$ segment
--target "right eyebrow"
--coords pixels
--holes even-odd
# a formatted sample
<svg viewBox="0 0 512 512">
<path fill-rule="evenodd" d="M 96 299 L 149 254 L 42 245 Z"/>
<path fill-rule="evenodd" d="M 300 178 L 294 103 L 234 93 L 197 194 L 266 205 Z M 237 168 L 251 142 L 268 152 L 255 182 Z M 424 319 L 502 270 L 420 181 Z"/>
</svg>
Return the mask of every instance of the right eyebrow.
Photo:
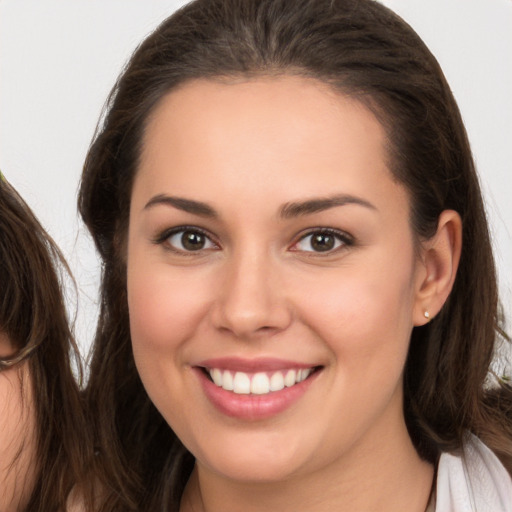
<svg viewBox="0 0 512 512">
<path fill-rule="evenodd" d="M 151 198 L 144 207 L 145 210 L 152 208 L 158 205 L 167 205 L 183 211 L 203 217 L 212 218 L 218 218 L 218 214 L 215 209 L 206 203 L 174 196 L 169 196 L 162 193 Z"/>
<path fill-rule="evenodd" d="M 376 211 L 377 209 L 374 205 L 365 199 L 350 195 L 344 194 L 340 194 L 331 197 L 321 198 L 314 198 L 300 202 L 286 203 L 281 209 L 281 217 L 286 219 L 300 216 L 309 215 L 329 209 L 349 204 L 353 204 L 365 207 L 365 208 Z"/>
</svg>

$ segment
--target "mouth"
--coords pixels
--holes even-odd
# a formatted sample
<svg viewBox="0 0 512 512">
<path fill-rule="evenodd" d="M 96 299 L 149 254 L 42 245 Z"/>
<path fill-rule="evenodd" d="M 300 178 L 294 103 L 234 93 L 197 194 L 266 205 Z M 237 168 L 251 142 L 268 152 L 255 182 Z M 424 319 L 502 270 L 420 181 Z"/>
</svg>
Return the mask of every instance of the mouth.
<svg viewBox="0 0 512 512">
<path fill-rule="evenodd" d="M 313 375 L 321 370 L 322 366 L 313 366 L 305 368 L 289 368 L 272 371 L 268 371 L 250 372 L 229 370 L 216 367 L 202 367 L 201 370 L 210 381 L 223 390 L 232 392 L 239 395 L 267 395 L 281 391 L 286 388 L 291 388 L 299 384 L 308 379 Z"/>
<path fill-rule="evenodd" d="M 217 410 L 224 415 L 244 421 L 252 421 L 267 420 L 288 410 L 295 404 L 300 403 L 303 397 L 314 385 L 326 366 L 315 364 L 310 364 L 276 358 L 263 357 L 252 359 L 233 357 L 223 357 L 205 360 L 198 362 L 192 366 L 206 397 Z"/>
</svg>

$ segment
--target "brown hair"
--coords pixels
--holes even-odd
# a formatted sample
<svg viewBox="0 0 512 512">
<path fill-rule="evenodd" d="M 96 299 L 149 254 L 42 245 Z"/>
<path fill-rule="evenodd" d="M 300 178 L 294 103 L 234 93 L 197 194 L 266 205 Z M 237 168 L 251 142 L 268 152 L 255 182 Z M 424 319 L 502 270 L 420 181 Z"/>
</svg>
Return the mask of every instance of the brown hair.
<svg viewBox="0 0 512 512">
<path fill-rule="evenodd" d="M 83 478 L 90 444 L 87 440 L 82 400 L 77 382 L 73 374 L 72 365 L 80 378 L 82 374 L 80 358 L 70 330 L 61 288 L 59 269 L 68 270 L 60 252 L 31 211 L 14 189 L 0 175 L 0 331 L 5 334 L 14 347 L 14 354 L 0 359 L 0 371 L 11 368 L 26 360 L 28 364 L 29 383 L 32 387 L 33 403 L 23 403 L 24 407 L 34 407 L 36 420 L 36 482 L 24 511 L 43 512 L 65 510 L 69 493 Z"/>
<path fill-rule="evenodd" d="M 370 106 L 387 131 L 389 164 L 395 178 L 409 190 L 412 205 L 411 222 L 419 241 L 435 234 L 439 214 L 446 209 L 457 210 L 463 221 L 463 249 L 454 289 L 439 315 L 426 326 L 414 328 L 405 373 L 404 406 L 407 425 L 419 454 L 434 463 L 440 452 L 459 448 L 468 429 L 483 439 L 512 468 L 512 428 L 510 422 L 512 389 L 501 380 L 492 388 L 485 386 L 499 333 L 497 313 L 498 303 L 495 271 L 483 201 L 465 129 L 455 101 L 438 63 L 415 32 L 394 13 L 373 0 L 198 0 L 176 12 L 139 46 L 112 91 L 103 121 L 90 147 L 83 173 L 78 207 L 103 259 L 102 306 L 94 349 L 88 397 L 100 453 L 98 470 L 111 492 L 106 494 L 105 509 L 154 510 L 171 502 L 176 506 L 192 465 L 192 458 L 150 402 L 137 375 L 131 350 L 126 299 L 126 271 L 121 253 L 126 232 L 132 183 L 137 169 L 146 121 L 164 95 L 192 79 L 288 74 L 314 77 Z"/>
</svg>

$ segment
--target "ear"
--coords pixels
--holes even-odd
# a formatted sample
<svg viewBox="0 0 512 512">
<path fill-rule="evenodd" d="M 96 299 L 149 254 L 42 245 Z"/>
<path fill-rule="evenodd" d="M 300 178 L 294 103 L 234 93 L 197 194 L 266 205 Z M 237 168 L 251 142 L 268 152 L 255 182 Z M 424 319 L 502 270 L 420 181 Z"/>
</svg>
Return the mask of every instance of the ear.
<svg viewBox="0 0 512 512">
<path fill-rule="evenodd" d="M 413 323 L 417 326 L 426 324 L 438 314 L 448 297 L 453 287 L 460 258 L 462 243 L 462 222 L 458 213 L 452 210 L 445 210 L 440 215 L 436 234 L 428 240 L 422 242 L 421 252 L 416 285 L 416 298 L 413 316 Z"/>
</svg>

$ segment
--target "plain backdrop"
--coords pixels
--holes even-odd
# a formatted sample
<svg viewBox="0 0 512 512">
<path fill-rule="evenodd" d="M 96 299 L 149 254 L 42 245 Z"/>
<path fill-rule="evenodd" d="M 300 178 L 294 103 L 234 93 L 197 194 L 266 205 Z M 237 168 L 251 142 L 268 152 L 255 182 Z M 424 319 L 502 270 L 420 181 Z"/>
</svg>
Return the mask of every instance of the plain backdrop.
<svg viewBox="0 0 512 512">
<path fill-rule="evenodd" d="M 123 65 L 142 38 L 184 1 L 176 0 L 0 0 L 0 169 L 24 197 L 65 253 L 78 284 L 78 301 L 71 287 L 67 295 L 71 310 L 78 305 L 77 334 L 82 350 L 86 352 L 95 330 L 100 265 L 92 243 L 76 214 L 76 194 L 83 161 L 105 99 Z M 469 135 L 486 198 L 496 253 L 502 299 L 509 329 L 512 315 L 512 0 L 384 0 L 385 4 L 394 9 L 418 32 L 439 60 L 461 109 Z"/>
</svg>

